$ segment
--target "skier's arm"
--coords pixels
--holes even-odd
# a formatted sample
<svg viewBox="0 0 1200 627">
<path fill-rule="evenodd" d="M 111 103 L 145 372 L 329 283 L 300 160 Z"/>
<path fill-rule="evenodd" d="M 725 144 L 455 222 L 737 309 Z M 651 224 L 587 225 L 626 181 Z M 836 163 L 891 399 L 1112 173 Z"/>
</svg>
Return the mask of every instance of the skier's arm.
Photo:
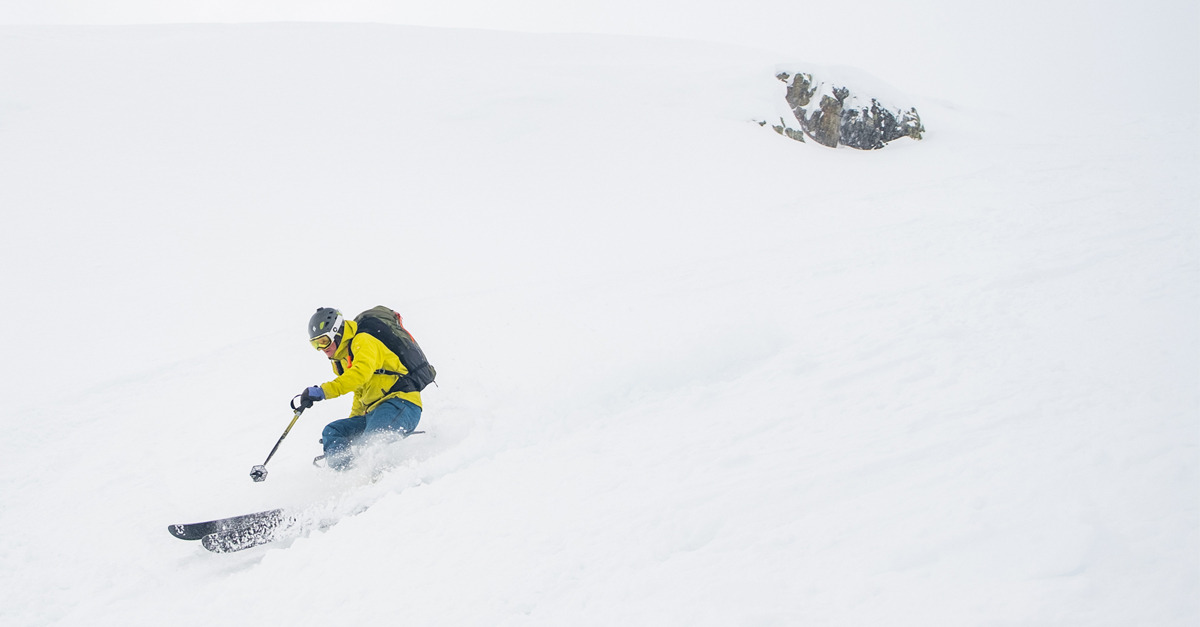
<svg viewBox="0 0 1200 627">
<path fill-rule="evenodd" d="M 365 340 L 353 342 L 354 359 L 352 366 L 340 375 L 331 381 L 324 383 L 320 386 L 325 393 L 326 398 L 334 398 L 359 389 L 374 373 L 379 368 L 382 361 L 382 355 L 380 351 L 381 344 L 377 341 Z M 361 338 L 369 338 L 365 335 Z"/>
</svg>

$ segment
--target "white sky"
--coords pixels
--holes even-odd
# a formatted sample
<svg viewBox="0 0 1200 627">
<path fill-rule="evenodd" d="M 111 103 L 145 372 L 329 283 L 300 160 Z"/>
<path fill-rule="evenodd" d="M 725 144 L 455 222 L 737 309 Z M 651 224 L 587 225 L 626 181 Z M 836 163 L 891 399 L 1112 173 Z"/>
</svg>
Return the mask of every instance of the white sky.
<svg viewBox="0 0 1200 627">
<path fill-rule="evenodd" d="M 541 0 L 339 0 L 208 0 L 200 2 L 180 2 L 176 0 L 1 0 L 0 5 L 0 24 L 118 24 L 180 22 L 331 21 L 377 22 L 408 25 L 544 32 L 581 32 L 669 36 L 757 45 L 787 39 L 788 23 L 806 22 L 805 15 L 822 10 L 803 3 L 778 0 Z M 899 19 L 911 10 L 912 4 L 887 11 L 889 20 Z"/>
<path fill-rule="evenodd" d="M 342 21 L 537 32 L 578 32 L 675 37 L 754 46 L 778 54 L 781 62 L 795 61 L 856 66 L 909 91 L 948 98 L 945 92 L 1011 82 L 1012 77 L 1037 75 L 1029 87 L 1038 90 L 1074 82 L 1068 90 L 1112 81 L 1113 74 L 1178 81 L 1182 71 L 1200 83 L 1196 68 L 1200 62 L 1200 4 L 1193 0 L 860 0 L 851 3 L 802 0 L 399 0 L 72 0 L 0 0 L 0 24 L 119 24 L 288 21 Z"/>
</svg>

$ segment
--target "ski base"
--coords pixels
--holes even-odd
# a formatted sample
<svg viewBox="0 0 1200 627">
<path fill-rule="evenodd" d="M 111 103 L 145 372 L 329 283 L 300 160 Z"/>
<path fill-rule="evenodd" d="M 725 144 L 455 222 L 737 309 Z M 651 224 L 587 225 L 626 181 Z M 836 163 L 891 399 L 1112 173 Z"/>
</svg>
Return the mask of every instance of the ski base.
<svg viewBox="0 0 1200 627">
<path fill-rule="evenodd" d="M 203 537 L 201 541 L 203 548 L 215 553 L 231 553 L 270 543 L 278 539 L 278 527 L 260 527 L 229 530 L 210 534 Z"/>
<path fill-rule="evenodd" d="M 284 512 L 278 509 L 279 514 L 261 518 L 253 524 L 211 533 L 202 538 L 201 542 L 205 549 L 217 553 L 228 553 L 240 551 L 278 541 L 294 539 L 306 535 L 315 530 L 325 530 L 336 524 L 338 517 L 321 517 L 312 511 Z M 354 512 L 362 511 L 365 507 Z"/>
</svg>

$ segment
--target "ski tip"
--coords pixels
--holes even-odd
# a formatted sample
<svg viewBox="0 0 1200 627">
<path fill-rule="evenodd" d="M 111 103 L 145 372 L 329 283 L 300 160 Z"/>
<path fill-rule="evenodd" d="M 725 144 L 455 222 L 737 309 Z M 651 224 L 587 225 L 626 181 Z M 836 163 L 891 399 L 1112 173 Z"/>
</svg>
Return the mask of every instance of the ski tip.
<svg viewBox="0 0 1200 627">
<path fill-rule="evenodd" d="M 214 535 L 209 535 L 204 537 L 201 541 L 202 546 L 209 551 L 216 553 L 223 553 L 228 552 L 227 545 L 219 541 L 219 539 Z"/>
<path fill-rule="evenodd" d="M 171 535 L 179 539 L 186 540 L 197 540 L 201 538 L 197 537 L 192 537 L 187 531 L 187 525 L 176 524 L 168 525 L 168 530 Z"/>
</svg>

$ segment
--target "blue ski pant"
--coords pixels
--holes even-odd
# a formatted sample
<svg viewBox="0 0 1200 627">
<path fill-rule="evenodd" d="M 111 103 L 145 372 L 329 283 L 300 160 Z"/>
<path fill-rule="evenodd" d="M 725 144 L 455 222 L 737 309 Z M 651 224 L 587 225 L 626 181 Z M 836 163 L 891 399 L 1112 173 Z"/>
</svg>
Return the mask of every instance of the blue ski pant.
<svg viewBox="0 0 1200 627">
<path fill-rule="evenodd" d="M 324 428 L 322 435 L 324 451 L 329 467 L 342 471 L 353 464 L 352 446 L 365 437 L 385 433 L 406 434 L 414 430 L 419 422 L 422 411 L 419 406 L 399 398 L 395 398 L 385 401 L 366 414 L 333 421 Z"/>
</svg>

